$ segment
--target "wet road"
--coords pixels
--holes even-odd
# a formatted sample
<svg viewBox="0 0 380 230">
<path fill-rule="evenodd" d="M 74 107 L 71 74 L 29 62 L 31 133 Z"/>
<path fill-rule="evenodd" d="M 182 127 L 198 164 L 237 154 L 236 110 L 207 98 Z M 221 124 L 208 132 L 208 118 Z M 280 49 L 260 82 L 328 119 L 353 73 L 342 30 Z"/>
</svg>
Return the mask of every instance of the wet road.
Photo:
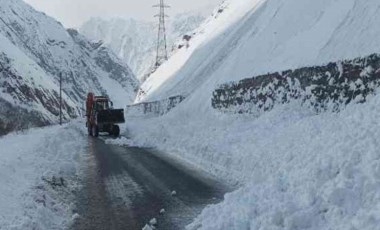
<svg viewBox="0 0 380 230">
<path fill-rule="evenodd" d="M 194 219 L 207 204 L 219 202 L 227 190 L 224 186 L 206 176 L 168 159 L 162 159 L 157 153 L 152 150 L 122 147 L 111 145 L 106 145 L 102 139 L 89 138 L 88 150 L 86 156 L 83 183 L 83 187 L 78 196 L 76 211 L 79 215 L 72 227 L 73 230 L 113 230 L 120 229 L 127 230 L 142 229 L 153 218 L 157 219 L 156 229 L 168 230 L 175 229 L 182 229 Z M 165 209 L 165 214 L 160 214 L 161 209 Z M 176 195 L 172 195 L 172 191 L 176 191 Z"/>
</svg>

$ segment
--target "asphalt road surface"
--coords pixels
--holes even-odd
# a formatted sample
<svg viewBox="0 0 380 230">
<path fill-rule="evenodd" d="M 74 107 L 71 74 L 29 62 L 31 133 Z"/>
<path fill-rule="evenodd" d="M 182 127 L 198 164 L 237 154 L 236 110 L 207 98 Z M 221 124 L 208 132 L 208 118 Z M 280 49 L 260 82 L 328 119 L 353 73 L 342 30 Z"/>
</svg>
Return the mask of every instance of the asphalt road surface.
<svg viewBox="0 0 380 230">
<path fill-rule="evenodd" d="M 184 229 L 202 210 L 208 204 L 220 202 L 227 190 L 225 186 L 205 175 L 185 167 L 171 160 L 162 158 L 159 153 L 152 150 L 106 145 L 103 140 L 89 137 L 84 171 L 83 186 L 78 195 L 76 211 L 79 215 L 72 227 L 73 230 L 114 230 L 119 229 L 128 230 L 141 229 L 155 217 L 157 221 L 156 229 L 167 230 L 174 230 Z M 164 213 L 159 212 L 165 209 Z"/>
</svg>

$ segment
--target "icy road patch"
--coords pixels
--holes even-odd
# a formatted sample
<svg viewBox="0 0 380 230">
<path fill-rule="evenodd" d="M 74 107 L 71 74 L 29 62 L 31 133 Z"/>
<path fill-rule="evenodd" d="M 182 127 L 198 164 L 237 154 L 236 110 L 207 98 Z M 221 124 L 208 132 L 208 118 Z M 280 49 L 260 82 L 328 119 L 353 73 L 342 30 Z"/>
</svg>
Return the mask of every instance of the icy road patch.
<svg viewBox="0 0 380 230">
<path fill-rule="evenodd" d="M 73 123 L 61 127 L 57 126 L 38 129 L 29 130 L 22 133 L 14 133 L 0 138 L 0 229 L 64 229 L 71 221 L 73 217 L 72 208 L 72 201 L 76 192 L 80 156 L 85 147 L 85 136 L 77 124 Z"/>
</svg>

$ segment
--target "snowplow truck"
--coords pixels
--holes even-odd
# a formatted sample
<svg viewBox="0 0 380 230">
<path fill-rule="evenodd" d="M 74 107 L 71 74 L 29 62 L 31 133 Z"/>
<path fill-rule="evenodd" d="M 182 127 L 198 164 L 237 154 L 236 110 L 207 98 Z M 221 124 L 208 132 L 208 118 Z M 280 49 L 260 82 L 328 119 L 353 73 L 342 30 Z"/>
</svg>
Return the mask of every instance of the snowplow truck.
<svg viewBox="0 0 380 230">
<path fill-rule="evenodd" d="M 118 137 L 120 134 L 120 127 L 116 124 L 125 123 L 124 113 L 124 109 L 113 109 L 113 104 L 108 97 L 102 96 L 96 96 L 92 93 L 88 93 L 87 97 L 86 106 L 86 115 L 87 119 L 86 124 L 88 130 L 88 134 L 95 137 L 98 137 L 100 132 L 106 132 L 113 136 Z"/>
</svg>

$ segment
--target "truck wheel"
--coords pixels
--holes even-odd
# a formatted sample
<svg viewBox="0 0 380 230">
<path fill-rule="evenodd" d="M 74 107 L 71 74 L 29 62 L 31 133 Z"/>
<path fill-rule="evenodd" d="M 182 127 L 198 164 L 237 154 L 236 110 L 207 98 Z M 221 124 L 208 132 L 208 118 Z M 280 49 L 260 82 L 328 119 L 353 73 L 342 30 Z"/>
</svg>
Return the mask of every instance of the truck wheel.
<svg viewBox="0 0 380 230">
<path fill-rule="evenodd" d="M 92 136 L 92 126 L 88 124 L 87 127 L 88 131 L 88 135 L 91 136 Z"/>
<path fill-rule="evenodd" d="M 99 129 L 97 125 L 93 125 L 92 128 L 92 136 L 97 137 L 99 136 Z"/>
<path fill-rule="evenodd" d="M 115 137 L 119 137 L 120 133 L 120 129 L 118 125 L 114 125 L 113 127 L 113 131 L 112 132 Z"/>
</svg>

